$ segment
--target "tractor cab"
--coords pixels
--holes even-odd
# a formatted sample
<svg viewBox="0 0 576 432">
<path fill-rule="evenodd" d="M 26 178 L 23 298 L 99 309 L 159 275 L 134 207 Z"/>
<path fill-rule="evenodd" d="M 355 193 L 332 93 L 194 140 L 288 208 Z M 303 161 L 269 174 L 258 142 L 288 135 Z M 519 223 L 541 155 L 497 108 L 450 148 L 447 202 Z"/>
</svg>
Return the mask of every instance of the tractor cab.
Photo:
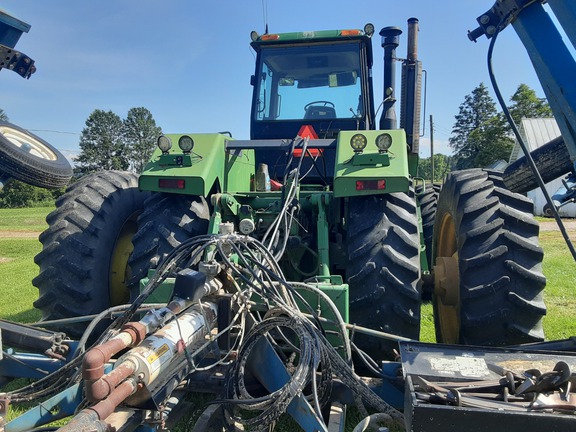
<svg viewBox="0 0 576 432">
<path fill-rule="evenodd" d="M 363 30 L 343 30 L 259 35 L 252 33 L 252 46 L 257 54 L 256 71 L 252 78 L 252 84 L 254 88 L 251 113 L 251 139 L 293 139 L 305 124 L 311 126 L 320 139 L 335 138 L 340 130 L 360 130 L 373 129 L 375 124 L 371 69 L 373 60 L 372 55 L 371 37 L 374 31 L 370 24 Z"/>
<path fill-rule="evenodd" d="M 341 131 L 369 130 L 375 128 L 375 119 L 371 68 L 373 60 L 371 40 L 375 28 L 369 23 L 364 30 L 341 30 L 259 35 L 252 33 L 252 46 L 257 53 L 256 70 L 252 77 L 253 93 L 251 116 L 251 140 L 291 140 L 298 136 L 303 136 L 303 131 L 312 139 L 329 140 L 330 145 L 321 150 L 324 170 L 315 173 L 329 182 L 333 174 L 335 140 Z M 256 151 L 257 163 L 267 163 L 274 172 L 280 178 L 286 167 L 282 150 L 269 146 Z M 313 171 L 308 180 L 319 180 Z M 312 164 L 307 160 L 304 165 Z"/>
</svg>

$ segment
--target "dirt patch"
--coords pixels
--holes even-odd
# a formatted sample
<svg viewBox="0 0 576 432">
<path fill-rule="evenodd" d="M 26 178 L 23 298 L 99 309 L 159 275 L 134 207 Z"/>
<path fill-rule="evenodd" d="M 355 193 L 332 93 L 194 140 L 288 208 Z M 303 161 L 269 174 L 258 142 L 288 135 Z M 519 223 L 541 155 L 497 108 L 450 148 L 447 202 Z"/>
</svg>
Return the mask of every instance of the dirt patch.
<svg viewBox="0 0 576 432">
<path fill-rule="evenodd" d="M 0 264 L 6 263 L 14 261 L 14 259 L 13 258 L 1 257 L 0 258 Z"/>
<path fill-rule="evenodd" d="M 542 221 L 539 223 L 540 227 L 540 231 L 559 231 L 559 228 L 555 220 L 549 221 Z M 568 219 L 563 221 L 565 227 L 568 232 L 576 232 L 576 219 Z"/>
<path fill-rule="evenodd" d="M 40 234 L 40 232 L 34 231 L 8 231 L 2 230 L 4 231 L 0 231 L 0 238 L 38 238 Z"/>
</svg>

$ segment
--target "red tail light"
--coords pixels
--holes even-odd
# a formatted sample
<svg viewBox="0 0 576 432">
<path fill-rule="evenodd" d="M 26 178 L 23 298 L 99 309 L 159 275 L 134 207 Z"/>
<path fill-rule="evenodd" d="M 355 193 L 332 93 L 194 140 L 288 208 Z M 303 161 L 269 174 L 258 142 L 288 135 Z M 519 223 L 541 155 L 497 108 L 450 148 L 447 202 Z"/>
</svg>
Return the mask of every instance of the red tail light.
<svg viewBox="0 0 576 432">
<path fill-rule="evenodd" d="M 185 189 L 185 180 L 183 179 L 159 179 L 159 183 L 158 184 L 160 189 Z"/>
<path fill-rule="evenodd" d="M 360 191 L 363 190 L 384 190 L 386 187 L 386 181 L 384 180 L 365 180 L 363 181 L 356 181 L 356 190 Z"/>
</svg>

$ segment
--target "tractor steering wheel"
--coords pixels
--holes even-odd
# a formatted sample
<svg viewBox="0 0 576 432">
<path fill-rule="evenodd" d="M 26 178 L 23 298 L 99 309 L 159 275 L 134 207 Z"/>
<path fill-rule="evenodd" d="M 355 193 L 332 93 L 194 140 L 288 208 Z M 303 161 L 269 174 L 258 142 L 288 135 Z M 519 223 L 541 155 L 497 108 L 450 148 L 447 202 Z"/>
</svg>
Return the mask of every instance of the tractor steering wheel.
<svg viewBox="0 0 576 432">
<path fill-rule="evenodd" d="M 318 104 L 323 104 L 323 106 L 330 106 L 333 108 L 335 108 L 335 104 L 334 103 L 329 101 L 319 100 L 320 101 L 315 101 L 311 102 L 306 105 L 305 104 L 304 110 L 306 111 L 310 106 Z"/>
</svg>

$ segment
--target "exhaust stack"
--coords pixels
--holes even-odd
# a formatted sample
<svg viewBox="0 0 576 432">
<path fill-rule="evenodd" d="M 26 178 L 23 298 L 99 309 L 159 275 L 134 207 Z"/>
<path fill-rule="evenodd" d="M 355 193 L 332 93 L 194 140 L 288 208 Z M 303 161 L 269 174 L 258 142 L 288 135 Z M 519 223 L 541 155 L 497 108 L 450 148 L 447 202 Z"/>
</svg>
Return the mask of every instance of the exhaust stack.
<svg viewBox="0 0 576 432">
<path fill-rule="evenodd" d="M 398 27 L 385 27 L 379 33 L 382 38 L 382 46 L 384 49 L 384 95 L 383 112 L 379 124 L 379 130 L 397 129 L 397 119 L 395 109 L 395 103 L 396 59 L 396 49 L 399 45 L 399 37 L 402 32 Z"/>
<path fill-rule="evenodd" d="M 400 127 L 406 131 L 407 140 L 411 153 L 418 153 L 419 149 L 421 107 L 422 79 L 422 65 L 418 58 L 418 19 L 411 17 L 408 21 L 408 41 L 407 56 L 402 65 L 401 110 L 400 111 Z"/>
</svg>

